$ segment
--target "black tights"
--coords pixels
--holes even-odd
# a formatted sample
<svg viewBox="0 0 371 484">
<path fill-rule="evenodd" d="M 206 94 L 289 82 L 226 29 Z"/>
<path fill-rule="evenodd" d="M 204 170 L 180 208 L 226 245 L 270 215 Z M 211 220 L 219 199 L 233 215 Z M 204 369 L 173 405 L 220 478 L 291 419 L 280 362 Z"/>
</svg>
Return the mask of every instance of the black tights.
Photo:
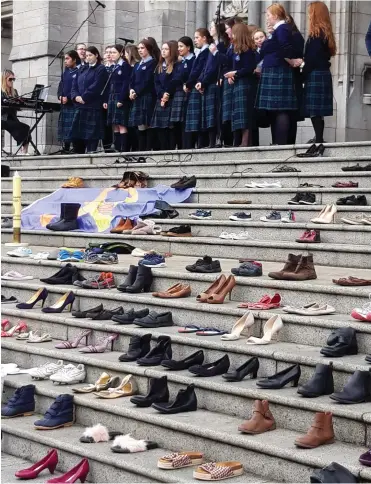
<svg viewBox="0 0 371 484">
<path fill-rule="evenodd" d="M 279 145 L 284 145 L 288 144 L 289 139 L 290 121 L 290 114 L 286 111 L 278 111 L 272 113 L 271 129 L 272 135 L 272 143 Z"/>
<path fill-rule="evenodd" d="M 320 116 L 315 116 L 310 118 L 315 132 L 315 139 L 316 143 L 323 143 L 324 141 L 323 135 L 324 133 L 324 119 Z"/>
<path fill-rule="evenodd" d="M 89 152 L 96 152 L 98 146 L 99 140 L 86 140 L 86 151 Z"/>
</svg>

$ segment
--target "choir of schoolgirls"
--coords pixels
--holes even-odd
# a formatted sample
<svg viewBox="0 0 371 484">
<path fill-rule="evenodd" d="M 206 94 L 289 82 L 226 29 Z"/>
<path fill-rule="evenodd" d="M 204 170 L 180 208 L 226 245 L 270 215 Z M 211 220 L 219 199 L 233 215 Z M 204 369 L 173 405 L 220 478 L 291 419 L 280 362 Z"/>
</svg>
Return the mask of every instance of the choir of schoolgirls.
<svg viewBox="0 0 371 484">
<path fill-rule="evenodd" d="M 58 134 L 67 152 L 72 142 L 75 153 L 96 152 L 100 140 L 107 139 L 107 132 L 112 134 L 114 149 L 119 152 L 215 147 L 218 133 L 224 146 L 251 146 L 259 144 L 259 127 L 271 126 L 272 144 L 295 144 L 298 121 L 310 117 L 315 133 L 314 142 L 323 143 L 324 117 L 332 115 L 333 103 L 330 59 L 337 52 L 328 9 L 323 2 L 315 1 L 308 6 L 309 29 L 306 43 L 294 22 L 281 4 L 272 4 L 266 11 L 267 33 L 256 26 L 246 25 L 237 18 L 229 19 L 218 26 L 212 21 L 209 31 L 203 27 L 196 30 L 193 41 L 188 36 L 165 42 L 160 50 L 155 39 L 151 37 L 141 40 L 137 46 L 112 45 L 106 48 L 103 62 L 97 49 L 79 43 L 77 51 L 69 51 L 65 56 L 65 69 L 59 86 L 58 95 L 62 106 Z"/>
</svg>

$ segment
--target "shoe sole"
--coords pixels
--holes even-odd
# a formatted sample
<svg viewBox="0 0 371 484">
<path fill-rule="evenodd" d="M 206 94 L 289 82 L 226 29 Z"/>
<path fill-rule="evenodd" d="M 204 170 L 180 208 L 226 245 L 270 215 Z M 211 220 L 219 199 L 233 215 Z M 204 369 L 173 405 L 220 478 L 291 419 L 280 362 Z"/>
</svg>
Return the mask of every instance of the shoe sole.
<svg viewBox="0 0 371 484">
<path fill-rule="evenodd" d="M 250 221 L 251 219 L 251 217 L 245 218 L 247 219 L 241 218 L 235 218 L 229 217 L 229 220 L 234 221 L 239 221 L 243 222 L 246 221 Z"/>
<path fill-rule="evenodd" d="M 8 416 L 1 415 L 1 418 L 12 418 L 24 416 L 31 416 L 35 413 L 33 412 L 27 412 L 25 413 L 21 413 L 16 415 Z"/>
<path fill-rule="evenodd" d="M 318 445 L 319 446 L 311 445 L 304 445 L 306 444 L 299 443 L 295 441 L 295 445 L 300 448 L 311 449 L 316 448 L 322 445 L 328 445 L 333 443 L 336 441 L 333 439 L 329 441 Z"/>
<path fill-rule="evenodd" d="M 83 379 L 77 380 L 67 381 L 69 382 L 53 380 L 49 379 L 53 382 L 53 385 L 57 384 L 62 385 L 60 384 L 69 385 L 83 383 L 84 379 L 85 381 L 85 376 Z"/>
<path fill-rule="evenodd" d="M 166 263 L 162 263 L 158 264 L 139 264 L 149 268 L 155 268 L 160 267 L 158 268 L 166 267 Z"/>
<path fill-rule="evenodd" d="M 212 216 L 207 216 L 203 217 L 191 215 L 189 215 L 190 218 L 199 220 L 203 220 L 212 219 Z"/>
<path fill-rule="evenodd" d="M 239 428 L 238 427 L 239 432 L 246 434 L 255 435 L 256 435 L 267 432 L 268 431 L 275 430 L 276 428 L 276 424 L 273 425 L 273 426 L 260 432 L 249 431 Z"/>
<path fill-rule="evenodd" d="M 174 237 L 192 237 L 192 233 L 189 233 L 179 234 L 171 232 L 166 232 L 168 233 L 164 234 L 165 236 Z"/>
<path fill-rule="evenodd" d="M 192 463 L 178 467 L 176 468 L 182 468 L 189 467 L 197 465 L 201 465 L 203 463 L 203 459 L 192 459 Z M 167 463 L 159 463 L 158 461 L 157 467 L 161 469 L 174 469 L 174 468 L 171 463 L 165 464 Z"/>
<path fill-rule="evenodd" d="M 60 428 L 73 426 L 74 422 L 68 422 L 66 423 L 52 427 L 39 426 L 35 425 L 34 426 L 35 429 L 40 430 L 52 430 Z"/>
<path fill-rule="evenodd" d="M 308 205 L 316 205 L 316 202 L 310 202 L 304 201 L 300 201 L 299 204 Z"/>
</svg>

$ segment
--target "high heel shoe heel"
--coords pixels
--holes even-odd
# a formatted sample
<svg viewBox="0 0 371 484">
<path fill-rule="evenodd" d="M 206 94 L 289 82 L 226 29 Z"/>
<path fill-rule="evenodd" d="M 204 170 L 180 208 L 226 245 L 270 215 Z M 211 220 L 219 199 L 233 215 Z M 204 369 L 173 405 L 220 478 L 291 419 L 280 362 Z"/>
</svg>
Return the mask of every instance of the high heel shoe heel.
<svg viewBox="0 0 371 484">
<path fill-rule="evenodd" d="M 104 353 L 107 348 L 108 345 L 111 341 L 111 351 L 113 351 L 113 349 L 114 341 L 119 338 L 119 334 L 113 334 L 111 335 L 98 341 L 95 345 L 90 345 L 86 347 L 79 350 L 79 352 L 86 353 Z"/>
<path fill-rule="evenodd" d="M 51 474 L 53 474 L 55 470 L 56 466 L 58 462 L 58 455 L 56 449 L 52 449 L 47 455 L 38 462 L 26 469 L 21 470 L 16 472 L 15 476 L 22 479 L 35 479 L 44 469 L 48 469 Z"/>
<path fill-rule="evenodd" d="M 45 288 L 40 288 L 27 302 L 18 304 L 15 306 L 19 309 L 33 309 L 36 304 L 40 301 L 42 301 L 42 307 L 43 309 L 44 305 L 49 293 L 47 289 Z"/>
<path fill-rule="evenodd" d="M 222 375 L 225 380 L 234 382 L 241 381 L 247 376 L 251 374 L 250 379 L 256 379 L 259 367 L 259 361 L 257 357 L 252 357 L 239 367 L 233 371 L 229 371 Z"/>
<path fill-rule="evenodd" d="M 257 384 L 258 387 L 266 389 L 279 389 L 283 388 L 287 384 L 291 383 L 293 387 L 297 386 L 301 375 L 301 369 L 299 364 L 295 364 L 276 374 L 271 376 L 266 377 L 263 379 L 258 381 Z"/>
<path fill-rule="evenodd" d="M 226 279 L 225 275 L 222 274 L 222 275 L 218 277 L 206 291 L 199 294 L 196 298 L 197 302 L 203 302 L 201 303 L 207 302 L 208 297 L 213 294 L 218 292 L 222 288 L 225 283 Z"/>
<path fill-rule="evenodd" d="M 78 479 L 82 483 L 84 483 L 86 479 L 89 472 L 89 464 L 88 459 L 85 458 L 69 471 L 59 477 L 54 478 L 47 481 L 47 484 L 62 483 L 75 483 Z"/>
<path fill-rule="evenodd" d="M 72 310 L 73 303 L 75 299 L 75 294 L 71 291 L 70 291 L 66 293 L 53 305 L 42 309 L 42 312 L 47 313 L 61 313 L 68 305 L 69 307 L 69 312 L 73 311 Z"/>
<path fill-rule="evenodd" d="M 273 316 L 265 323 L 263 331 L 263 338 L 252 337 L 248 337 L 247 344 L 258 345 L 262 345 L 271 343 L 272 339 L 277 339 L 280 332 L 283 327 L 283 323 L 281 317 L 277 315 Z"/>
<path fill-rule="evenodd" d="M 7 331 L 2 331 L 1 336 L 4 337 L 11 337 L 15 334 L 18 333 L 22 333 L 26 331 L 27 329 L 27 324 L 23 321 L 19 321 L 18 323 Z"/>
<path fill-rule="evenodd" d="M 236 281 L 234 276 L 230 275 L 226 280 L 222 288 L 216 293 L 211 294 L 207 299 L 207 303 L 210 304 L 220 304 L 224 303 L 224 299 L 228 293 L 231 301 L 231 293 L 236 284 Z"/>
<path fill-rule="evenodd" d="M 71 349 L 76 348 L 79 346 L 82 339 L 85 338 L 85 345 L 83 346 L 87 346 L 88 336 L 91 334 L 92 330 L 86 330 L 82 332 L 72 341 L 64 341 L 59 343 L 55 345 L 55 348 L 60 349 Z"/>
<path fill-rule="evenodd" d="M 225 334 L 221 336 L 221 340 L 238 340 L 242 334 L 243 335 L 250 336 L 249 329 L 254 325 L 255 321 L 252 312 L 247 311 L 234 325 L 230 334 Z"/>
<path fill-rule="evenodd" d="M 2 319 L 1 325 L 2 331 L 6 332 L 10 325 L 11 324 L 9 320 L 8 319 L 4 319 L 3 321 Z"/>
</svg>

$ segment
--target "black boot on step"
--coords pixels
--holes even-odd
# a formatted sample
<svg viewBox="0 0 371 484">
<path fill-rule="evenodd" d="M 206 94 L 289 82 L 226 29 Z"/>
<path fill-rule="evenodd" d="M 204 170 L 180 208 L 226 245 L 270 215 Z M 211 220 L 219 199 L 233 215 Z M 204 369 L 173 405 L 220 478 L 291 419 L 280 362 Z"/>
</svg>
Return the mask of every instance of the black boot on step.
<svg viewBox="0 0 371 484">
<path fill-rule="evenodd" d="M 126 290 L 128 286 L 132 286 L 135 282 L 137 275 L 138 267 L 134 265 L 130 265 L 128 274 L 125 280 L 117 287 L 118 291 L 122 292 L 126 292 Z"/>
<path fill-rule="evenodd" d="M 333 365 L 331 361 L 329 365 L 323 364 L 317 364 L 315 372 L 311 379 L 306 383 L 298 388 L 298 393 L 307 398 L 313 398 L 318 397 L 324 395 L 328 395 L 332 394 L 334 390 L 333 371 Z"/>
<path fill-rule="evenodd" d="M 148 392 L 146 395 L 139 395 L 133 396 L 130 400 L 131 402 L 139 407 L 149 407 L 153 404 L 151 403 L 168 402 L 169 400 L 169 392 L 167 382 L 167 375 L 159 378 L 150 378 Z"/>
<path fill-rule="evenodd" d="M 153 279 L 151 268 L 142 265 L 137 268 L 137 275 L 134 284 L 126 287 L 126 292 L 131 293 L 150 292 L 151 287 Z"/>
<path fill-rule="evenodd" d="M 53 231 L 70 231 L 78 229 L 78 224 L 77 219 L 79 210 L 81 206 L 79 203 L 66 203 L 61 205 L 61 213 L 60 220 L 56 222 L 52 223 L 46 225 L 46 228 Z"/>
<path fill-rule="evenodd" d="M 160 365 L 162 361 L 166 360 L 170 360 L 172 357 L 171 338 L 167 336 L 160 336 L 157 341 L 157 345 L 150 350 L 150 352 L 142 358 L 137 359 L 137 364 L 144 366 L 156 366 Z"/>
<path fill-rule="evenodd" d="M 330 398 L 340 403 L 347 404 L 354 404 L 358 403 L 371 402 L 371 369 L 367 371 L 356 370 L 353 375 L 349 378 L 344 387 L 342 391 L 331 394 Z"/>
<path fill-rule="evenodd" d="M 152 334 L 145 334 L 147 335 L 139 336 L 135 335 L 130 338 L 129 346 L 127 352 L 119 356 L 119 361 L 124 362 L 128 362 L 135 361 L 139 358 L 143 357 L 150 352 L 150 345 Z"/>
</svg>

